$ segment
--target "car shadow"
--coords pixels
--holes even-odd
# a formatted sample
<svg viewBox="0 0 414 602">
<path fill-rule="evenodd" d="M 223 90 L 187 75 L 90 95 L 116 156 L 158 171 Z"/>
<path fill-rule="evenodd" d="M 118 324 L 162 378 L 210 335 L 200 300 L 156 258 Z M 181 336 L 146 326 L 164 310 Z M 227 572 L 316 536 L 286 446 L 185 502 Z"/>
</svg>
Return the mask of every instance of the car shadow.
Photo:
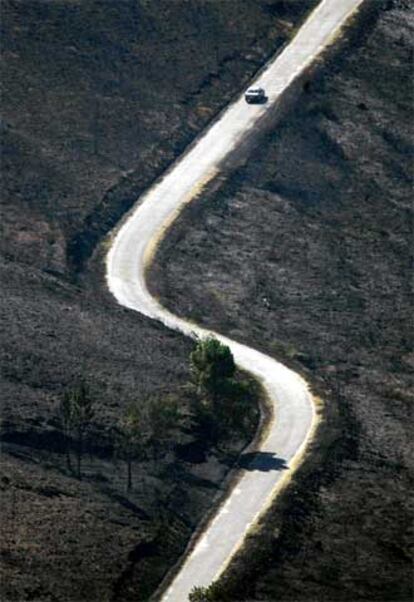
<svg viewBox="0 0 414 602">
<path fill-rule="evenodd" d="M 274 470 L 287 470 L 289 467 L 285 460 L 276 456 L 272 453 L 268 452 L 256 452 L 254 453 L 246 453 L 241 455 L 238 461 L 238 466 L 246 470 L 253 471 L 257 470 L 258 471 L 268 472 Z"/>
</svg>

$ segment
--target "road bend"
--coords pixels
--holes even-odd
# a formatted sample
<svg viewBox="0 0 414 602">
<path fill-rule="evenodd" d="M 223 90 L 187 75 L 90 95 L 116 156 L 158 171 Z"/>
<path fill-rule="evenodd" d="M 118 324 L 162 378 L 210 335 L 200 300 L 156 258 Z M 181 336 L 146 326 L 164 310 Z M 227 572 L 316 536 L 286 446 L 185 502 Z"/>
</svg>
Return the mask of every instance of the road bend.
<svg viewBox="0 0 414 602">
<path fill-rule="evenodd" d="M 307 384 L 300 376 L 273 359 L 253 349 L 195 325 L 174 315 L 164 308 L 150 295 L 145 282 L 145 270 L 152 258 L 155 249 L 166 230 L 186 203 L 196 196 L 207 182 L 217 174 L 224 159 L 230 155 L 277 102 L 297 76 L 304 71 L 326 47 L 334 42 L 344 24 L 358 8 L 363 0 L 322 0 L 284 51 L 268 63 L 253 84 L 265 88 L 268 99 L 266 104 L 248 105 L 242 95 L 234 101 L 159 181 L 154 184 L 137 202 L 136 206 L 116 232 L 107 259 L 107 284 L 119 304 L 139 312 L 189 336 L 205 337 L 212 334 L 232 349 L 237 366 L 248 371 L 263 383 L 273 407 L 273 417 L 258 450 L 263 457 L 276 459 L 267 467 L 257 461 L 244 471 L 219 508 L 217 512 L 186 556 L 177 573 L 162 596 L 163 601 L 184 602 L 194 586 L 207 586 L 219 576 L 242 543 L 247 531 L 272 500 L 284 478 L 294 469 L 312 433 L 315 423 L 314 403 Z"/>
</svg>

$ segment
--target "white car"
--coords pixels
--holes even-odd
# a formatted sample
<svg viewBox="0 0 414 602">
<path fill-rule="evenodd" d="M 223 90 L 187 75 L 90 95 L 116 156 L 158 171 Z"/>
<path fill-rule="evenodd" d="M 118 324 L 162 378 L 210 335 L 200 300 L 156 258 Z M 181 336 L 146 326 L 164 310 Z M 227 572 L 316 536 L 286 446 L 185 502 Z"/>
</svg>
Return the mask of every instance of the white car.
<svg viewBox="0 0 414 602">
<path fill-rule="evenodd" d="M 248 89 L 245 93 L 245 98 L 246 102 L 250 104 L 255 103 L 262 103 L 266 101 L 265 89 L 255 86 L 257 87 L 252 87 Z"/>
</svg>

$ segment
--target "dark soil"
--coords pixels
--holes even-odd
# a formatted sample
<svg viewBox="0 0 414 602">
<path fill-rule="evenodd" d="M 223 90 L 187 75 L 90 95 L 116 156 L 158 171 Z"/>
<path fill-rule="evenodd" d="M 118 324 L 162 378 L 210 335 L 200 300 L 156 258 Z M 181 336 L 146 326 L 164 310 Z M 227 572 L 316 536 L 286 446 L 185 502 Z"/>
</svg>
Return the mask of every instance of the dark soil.
<svg viewBox="0 0 414 602">
<path fill-rule="evenodd" d="M 188 406 L 188 356 L 191 346 L 185 339 L 117 306 L 105 290 L 101 252 L 88 264 L 99 242 L 143 191 L 163 170 L 283 43 L 316 0 L 282 2 L 278 0 L 239 0 L 232 2 L 147 0 L 4 0 L 2 4 L 3 94 L 2 104 L 3 192 L 0 268 L 4 292 L 2 302 L 2 498 L 2 601 L 43 600 L 92 601 L 146 599 L 182 551 L 192 531 L 219 492 L 224 477 L 247 438 L 234 440 L 226 450 L 210 447 L 191 429 L 181 428 L 170 451 L 154 461 L 135 465 L 135 487 L 131 495 L 125 493 L 125 467 L 113 459 L 112 427 L 129 403 L 164 391 L 180 397 L 184 411 Z M 94 395 L 97 413 L 88 438 L 82 483 L 66 469 L 56 408 L 64 392 L 82 375 L 88 379 Z"/>
<path fill-rule="evenodd" d="M 307 85 L 286 118 L 265 135 L 247 163 L 184 211 L 163 243 L 152 272 L 152 288 L 172 311 L 261 349 L 300 370 L 325 401 L 324 420 L 308 458 L 287 491 L 280 497 L 221 582 L 222 599 L 305 602 L 361 601 L 406 602 L 412 599 L 412 509 L 410 496 L 413 384 L 414 355 L 412 344 L 412 184 L 413 130 L 412 45 L 414 10 L 404 1 L 380 2 L 367 2 L 354 29 Z"/>
<path fill-rule="evenodd" d="M 80 270 L 102 236 L 110 230 L 143 190 L 177 155 L 263 64 L 288 38 L 294 25 L 316 1 L 262 1 L 196 2 L 160 0 L 155 3 L 131 0 L 88 0 L 82 3 L 56 0 L 49 2 L 7 0 L 2 3 L 4 168 L 7 210 L 4 222 L 3 242 L 13 258 L 56 270 Z"/>
</svg>

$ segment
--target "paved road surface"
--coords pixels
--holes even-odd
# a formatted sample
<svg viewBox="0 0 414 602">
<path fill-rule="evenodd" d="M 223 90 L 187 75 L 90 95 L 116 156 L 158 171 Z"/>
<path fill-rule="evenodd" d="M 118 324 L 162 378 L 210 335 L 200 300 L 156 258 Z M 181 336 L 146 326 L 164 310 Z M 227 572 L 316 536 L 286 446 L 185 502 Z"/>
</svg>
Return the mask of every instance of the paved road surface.
<svg viewBox="0 0 414 602">
<path fill-rule="evenodd" d="M 200 138 L 196 144 L 138 201 L 136 207 L 117 233 L 107 257 L 107 280 L 109 288 L 120 304 L 140 312 L 188 335 L 206 336 L 207 331 L 176 317 L 163 308 L 150 295 L 145 285 L 144 271 L 162 234 L 186 202 L 192 199 L 205 183 L 216 175 L 223 159 L 236 148 L 261 117 L 272 107 L 296 76 L 304 70 L 327 45 L 333 42 L 340 28 L 363 0 L 323 0 L 307 20 L 291 43 L 261 74 L 255 83 L 265 88 L 269 101 L 262 105 L 247 105 L 241 95 Z M 222 572 L 234 552 L 240 545 L 249 527 L 272 499 L 283 476 L 288 475 L 303 449 L 315 423 L 312 397 L 303 379 L 274 360 L 257 351 L 217 335 L 224 342 L 229 345 L 239 366 L 261 379 L 274 406 L 274 415 L 270 429 L 261 446 L 262 459 L 245 472 L 182 566 L 162 599 L 169 602 L 184 602 L 194 585 L 208 585 Z"/>
</svg>

